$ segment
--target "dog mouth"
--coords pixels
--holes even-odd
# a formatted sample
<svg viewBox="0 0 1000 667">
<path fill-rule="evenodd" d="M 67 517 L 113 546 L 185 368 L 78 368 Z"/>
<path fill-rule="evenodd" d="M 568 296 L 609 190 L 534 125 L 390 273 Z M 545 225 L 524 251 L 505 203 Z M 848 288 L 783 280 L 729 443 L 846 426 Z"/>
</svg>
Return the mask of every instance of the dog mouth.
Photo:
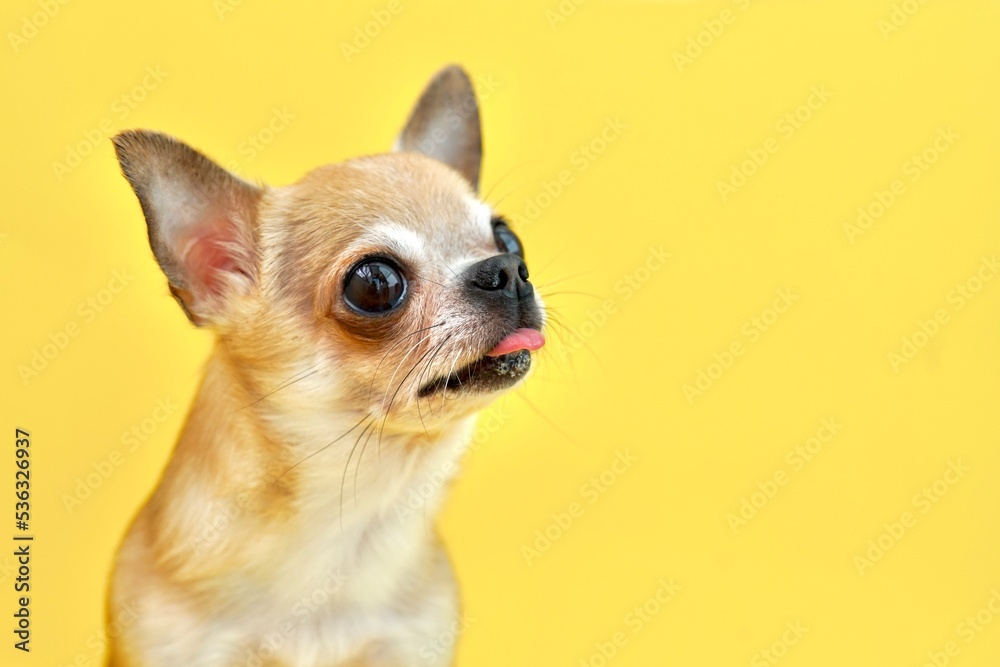
<svg viewBox="0 0 1000 667">
<path fill-rule="evenodd" d="M 419 389 L 418 396 L 423 398 L 442 391 L 459 391 L 479 393 L 490 392 L 508 388 L 523 378 L 528 372 L 531 366 L 531 351 L 539 349 L 544 345 L 544 338 L 539 331 L 532 329 L 519 329 L 504 338 L 482 357 L 448 374 L 431 381 Z"/>
</svg>

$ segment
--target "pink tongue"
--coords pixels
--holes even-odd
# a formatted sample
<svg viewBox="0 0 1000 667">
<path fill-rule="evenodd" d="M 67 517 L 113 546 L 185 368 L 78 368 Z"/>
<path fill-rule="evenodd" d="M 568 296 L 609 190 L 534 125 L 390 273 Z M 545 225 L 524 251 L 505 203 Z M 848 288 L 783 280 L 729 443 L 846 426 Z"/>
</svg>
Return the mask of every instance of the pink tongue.
<svg viewBox="0 0 1000 667">
<path fill-rule="evenodd" d="M 521 328 L 504 338 L 497 346 L 487 353 L 487 356 L 496 357 L 520 350 L 527 350 L 532 351 L 540 349 L 545 343 L 542 333 L 533 329 Z"/>
</svg>

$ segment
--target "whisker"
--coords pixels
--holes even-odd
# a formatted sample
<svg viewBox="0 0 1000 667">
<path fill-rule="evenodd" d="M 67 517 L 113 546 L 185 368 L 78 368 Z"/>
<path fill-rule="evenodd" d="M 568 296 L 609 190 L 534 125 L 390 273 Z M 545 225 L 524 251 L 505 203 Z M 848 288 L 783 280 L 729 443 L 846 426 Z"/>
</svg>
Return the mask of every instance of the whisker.
<svg viewBox="0 0 1000 667">
<path fill-rule="evenodd" d="M 522 391 L 519 391 L 515 394 L 520 398 L 541 418 L 554 430 L 565 438 L 578 449 L 583 449 L 577 441 L 564 431 L 552 420 L 541 411 L 531 400 L 527 398 Z"/>
<path fill-rule="evenodd" d="M 303 371 L 301 371 L 290 379 L 283 383 L 273 390 L 265 394 L 259 398 L 229 413 L 229 415 L 253 406 L 257 404 L 281 390 L 297 382 L 318 372 L 320 364 L 318 363 Z"/>
<path fill-rule="evenodd" d="M 423 282 L 430 283 L 439 287 L 443 289 L 445 286 L 444 284 L 437 282 L 413 271 L 413 275 L 414 275 Z"/>
<path fill-rule="evenodd" d="M 412 373 L 424 358 L 430 353 L 433 348 L 429 348 L 418 359 L 403 378 L 397 387 L 384 413 L 377 443 L 378 450 L 380 455 L 382 437 L 391 409 L 393 403 L 395 399 L 406 380 Z M 445 342 L 449 339 L 446 338 Z"/>
<path fill-rule="evenodd" d="M 595 271 L 585 271 L 555 279 L 544 283 L 538 283 L 536 286 L 537 289 L 548 287 L 582 277 L 593 274 Z M 540 273 L 544 270 L 544 266 L 542 270 L 537 271 Z M 550 261 L 546 266 L 552 263 Z"/>
<path fill-rule="evenodd" d="M 501 183 L 515 171 L 537 163 L 527 162 L 523 162 L 523 163 L 513 166 L 496 181 L 487 193 L 483 195 L 481 199 L 488 202 L 491 195 Z M 499 204 L 499 201 L 495 204 L 490 204 L 494 206 Z"/>
<path fill-rule="evenodd" d="M 459 358 L 461 358 L 464 352 L 464 344 L 459 353 L 454 355 L 453 356 L 451 365 L 448 373 L 445 377 L 449 379 L 454 372 L 455 366 Z M 442 414 L 445 409 L 445 402 L 447 399 L 447 393 L 448 389 L 447 384 L 442 389 L 441 408 Z"/>
<path fill-rule="evenodd" d="M 541 288 L 537 288 L 544 298 L 547 299 L 557 296 L 564 295 L 580 295 L 590 297 L 602 301 L 607 300 L 608 297 L 581 291 L 568 291 L 564 290 L 560 291 L 545 293 L 541 293 Z"/>
<path fill-rule="evenodd" d="M 548 308 L 547 316 L 549 319 L 547 323 L 552 325 L 550 330 L 556 334 L 565 353 L 557 358 L 557 366 L 561 368 L 568 368 L 573 380 L 574 385 L 579 390 L 579 377 L 575 366 L 568 355 L 583 346 L 604 371 L 602 361 L 582 336 L 569 327 L 561 313 L 552 312 L 556 309 Z M 555 350 L 548 348 L 542 348 L 541 353 L 549 358 L 556 359 Z M 575 346 L 571 345 L 572 341 L 579 341 L 579 345 Z"/>
<path fill-rule="evenodd" d="M 576 391 L 578 396 L 580 392 L 580 380 L 575 366 L 562 359 L 556 359 L 552 356 L 552 352 L 543 350 L 540 354 L 545 364 L 545 371 L 539 371 L 537 378 L 537 382 L 554 382 L 564 387 L 570 387 Z M 550 366 L 556 369 L 559 375 L 558 379 L 550 374 L 546 374 Z"/>
<path fill-rule="evenodd" d="M 270 484 L 275 484 L 283 478 L 287 474 L 307 460 L 318 454 L 331 446 L 346 436 L 355 429 L 371 415 L 366 414 L 347 431 L 329 443 L 318 450 L 307 456 L 289 468 Z"/>
<path fill-rule="evenodd" d="M 361 432 L 356 440 L 349 453 L 348 459 L 345 463 L 340 492 L 340 525 L 341 531 L 343 534 L 343 521 L 344 495 L 346 479 L 350 461 L 361 439 L 365 433 L 374 423 L 375 419 L 373 417 Z"/>
<path fill-rule="evenodd" d="M 355 470 L 353 481 L 353 497 L 355 508 L 357 505 L 358 475 L 362 461 L 364 452 L 371 437 L 374 432 L 374 430 L 368 433 L 368 435 L 361 447 L 361 451 L 359 455 Z M 348 459 L 348 465 L 350 460 Z M 346 465 L 345 470 L 346 472 Z"/>
<path fill-rule="evenodd" d="M 505 194 L 498 199 L 494 201 L 489 202 L 492 209 L 498 209 L 506 199 L 515 192 L 520 189 L 527 187 L 527 184 L 521 184 L 513 187 Z"/>
<path fill-rule="evenodd" d="M 569 246 L 565 246 L 557 252 L 540 268 L 532 272 L 537 275 L 542 274 L 558 259 L 569 250 Z M 579 275 L 585 275 L 594 271 L 588 271 L 578 274 L 574 274 L 573 278 Z"/>
<path fill-rule="evenodd" d="M 414 331 L 404 336 L 390 347 L 380 361 L 373 373 L 372 381 L 370 386 L 368 398 L 366 400 L 370 402 L 373 389 L 377 374 L 382 364 L 391 352 L 394 349 L 409 337 L 417 334 L 443 325 L 445 323 L 443 320 L 435 324 Z"/>
<path fill-rule="evenodd" d="M 563 328 L 567 334 L 572 336 L 579 341 L 581 347 L 585 348 L 594 359 L 603 372 L 606 373 L 606 369 L 603 362 L 597 353 L 593 349 L 584 337 L 576 332 L 563 321 L 561 315 L 553 311 L 556 309 L 547 308 L 547 315 L 553 324 Z"/>
<path fill-rule="evenodd" d="M 560 348 L 568 349 L 568 345 L 566 337 L 566 328 L 560 317 L 555 313 L 547 312 L 546 332 L 554 335 Z M 560 358 L 556 364 L 563 381 L 568 381 L 564 369 L 564 360 Z M 542 348 L 541 353 L 546 355 L 546 358 L 552 358 L 555 353 L 548 348 Z M 575 373 L 575 369 L 573 369 L 573 381 L 578 383 L 578 378 Z"/>
<path fill-rule="evenodd" d="M 434 360 L 443 347 L 444 343 L 440 343 L 435 351 L 428 360 L 424 364 L 424 366 L 414 382 L 419 383 L 423 381 L 432 366 Z M 424 422 L 420 405 L 421 398 L 418 391 L 416 403 L 418 412 L 425 435 L 429 436 Z"/>
<path fill-rule="evenodd" d="M 407 351 L 400 360 L 389 379 L 381 403 L 381 404 L 384 413 L 385 410 L 386 400 L 393 381 L 400 368 L 412 352 L 426 341 L 430 336 L 430 334 L 425 334 L 415 343 Z"/>
</svg>

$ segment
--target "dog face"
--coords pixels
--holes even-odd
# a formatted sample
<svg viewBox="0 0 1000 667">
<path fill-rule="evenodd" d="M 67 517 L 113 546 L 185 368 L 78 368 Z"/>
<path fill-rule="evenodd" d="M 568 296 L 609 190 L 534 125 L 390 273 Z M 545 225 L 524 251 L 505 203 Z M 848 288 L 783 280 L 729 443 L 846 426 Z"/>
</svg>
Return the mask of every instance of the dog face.
<svg viewBox="0 0 1000 667">
<path fill-rule="evenodd" d="M 151 246 L 175 297 L 193 322 L 216 329 L 219 349 L 255 406 L 273 424 L 313 424 L 322 431 L 322 415 L 334 412 L 381 418 L 383 430 L 430 433 L 470 414 L 522 379 L 531 367 L 530 353 L 543 345 L 544 309 L 530 282 L 523 247 L 506 222 L 477 197 L 481 152 L 479 116 L 473 89 L 465 73 L 453 66 L 436 75 L 418 102 L 393 152 L 318 168 L 290 187 L 260 188 L 239 179 L 193 149 L 165 135 L 142 131 L 124 132 L 113 139 L 124 173 L 138 196 L 147 221 Z"/>
</svg>

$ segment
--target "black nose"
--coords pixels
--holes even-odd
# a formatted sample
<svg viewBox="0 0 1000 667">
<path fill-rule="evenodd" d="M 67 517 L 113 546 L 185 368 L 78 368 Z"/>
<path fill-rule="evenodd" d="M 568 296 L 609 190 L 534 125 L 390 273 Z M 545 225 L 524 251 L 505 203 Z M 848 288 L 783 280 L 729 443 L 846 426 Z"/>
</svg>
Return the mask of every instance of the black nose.
<svg viewBox="0 0 1000 667">
<path fill-rule="evenodd" d="M 501 254 L 483 260 L 471 266 L 468 270 L 468 274 L 471 278 L 471 285 L 476 288 L 490 292 L 498 292 L 508 297 L 519 301 L 533 295 L 533 287 L 528 280 L 529 274 L 526 266 L 522 258 L 513 254 Z"/>
</svg>

